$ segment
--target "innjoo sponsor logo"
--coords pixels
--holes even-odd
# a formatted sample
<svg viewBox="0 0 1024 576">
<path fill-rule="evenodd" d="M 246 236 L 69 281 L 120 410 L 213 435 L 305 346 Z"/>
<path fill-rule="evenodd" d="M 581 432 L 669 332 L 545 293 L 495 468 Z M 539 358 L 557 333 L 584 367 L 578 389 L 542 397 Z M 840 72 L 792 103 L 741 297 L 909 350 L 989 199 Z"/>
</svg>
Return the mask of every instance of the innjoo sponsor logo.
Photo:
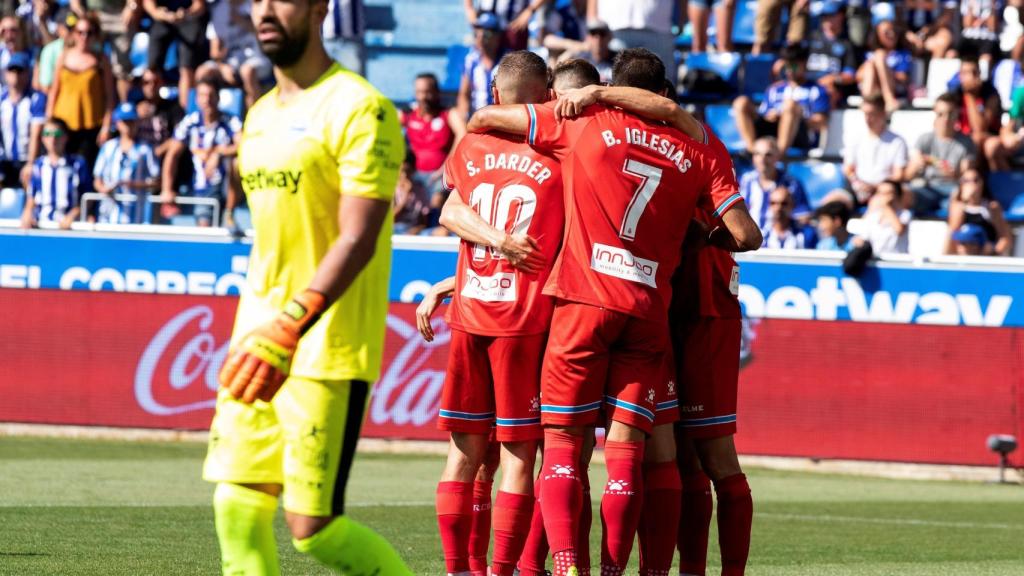
<svg viewBox="0 0 1024 576">
<path fill-rule="evenodd" d="M 461 292 L 462 296 L 478 300 L 492 302 L 514 302 L 516 298 L 516 277 L 514 273 L 498 273 L 491 276 L 479 276 L 467 267 L 465 284 Z"/>
<path fill-rule="evenodd" d="M 644 284 L 653 288 L 657 288 L 656 277 L 658 262 L 634 256 L 630 251 L 621 248 L 595 243 L 592 248 L 591 268 L 597 272 L 627 280 Z"/>
</svg>

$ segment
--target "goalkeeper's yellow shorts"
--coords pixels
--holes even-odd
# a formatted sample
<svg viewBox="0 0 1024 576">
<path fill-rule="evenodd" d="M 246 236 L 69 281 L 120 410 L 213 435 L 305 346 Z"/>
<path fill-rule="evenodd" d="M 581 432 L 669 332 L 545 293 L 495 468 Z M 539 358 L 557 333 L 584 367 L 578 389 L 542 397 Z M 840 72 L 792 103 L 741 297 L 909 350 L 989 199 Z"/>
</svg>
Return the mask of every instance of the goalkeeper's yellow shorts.
<svg viewBox="0 0 1024 576">
<path fill-rule="evenodd" d="M 319 381 L 291 376 L 269 404 L 258 400 L 252 405 L 235 400 L 224 388 L 219 390 L 203 474 L 205 481 L 243 484 L 282 484 L 284 510 L 308 516 L 335 516 L 343 514 L 345 490 L 369 394 L 369 384 L 363 381 Z"/>
</svg>

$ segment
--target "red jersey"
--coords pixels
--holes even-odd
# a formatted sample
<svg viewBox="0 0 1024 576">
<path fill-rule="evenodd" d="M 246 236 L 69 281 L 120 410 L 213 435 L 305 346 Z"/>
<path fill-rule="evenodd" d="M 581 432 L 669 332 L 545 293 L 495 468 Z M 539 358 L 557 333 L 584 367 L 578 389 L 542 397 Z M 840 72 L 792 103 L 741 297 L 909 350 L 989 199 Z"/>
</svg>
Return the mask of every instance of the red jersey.
<svg viewBox="0 0 1024 576">
<path fill-rule="evenodd" d="M 415 155 L 417 171 L 432 172 L 442 167 L 451 145 L 454 140 L 454 133 L 449 126 L 448 119 L 449 110 L 443 110 L 436 116 L 428 120 L 421 115 L 417 108 L 403 114 L 401 119 L 410 147 Z"/>
<path fill-rule="evenodd" d="M 541 293 L 550 273 L 550 266 L 560 248 L 565 220 L 562 174 L 558 161 L 531 148 L 520 138 L 497 134 L 471 134 L 462 139 L 445 164 L 444 181 L 468 205 L 493 226 L 511 233 L 526 233 L 537 241 L 549 267 L 538 274 L 529 274 L 513 268 L 508 261 L 488 248 L 463 241 L 459 249 L 455 292 L 446 320 L 452 327 L 474 334 L 490 336 L 520 336 L 548 332 L 554 301 Z"/>
<path fill-rule="evenodd" d="M 622 111 L 599 105 L 589 107 L 584 114 L 573 120 L 556 121 L 552 106 L 526 106 L 529 117 L 528 142 L 539 150 L 550 152 L 561 160 L 566 187 L 566 228 L 563 246 L 544 292 L 562 299 L 602 307 L 652 321 L 666 322 L 671 295 L 671 277 L 678 264 L 685 232 L 697 205 L 712 213 L 722 213 L 741 198 L 738 193 L 725 194 L 725 187 L 709 185 L 720 161 L 707 147 L 671 128 L 635 117 Z"/>
<path fill-rule="evenodd" d="M 741 309 L 738 298 L 739 284 L 739 268 L 730 252 L 711 246 L 695 251 L 684 251 L 681 262 L 672 279 L 673 294 L 672 299 L 672 321 L 685 322 L 704 317 L 725 318 L 742 318 Z M 716 155 L 720 161 L 715 165 L 717 171 L 710 183 L 712 196 L 726 196 L 738 191 L 738 185 L 730 156 L 724 144 L 705 127 L 710 153 Z M 715 216 L 698 206 L 694 217 L 710 229 L 722 225 L 720 217 L 724 210 Z"/>
</svg>

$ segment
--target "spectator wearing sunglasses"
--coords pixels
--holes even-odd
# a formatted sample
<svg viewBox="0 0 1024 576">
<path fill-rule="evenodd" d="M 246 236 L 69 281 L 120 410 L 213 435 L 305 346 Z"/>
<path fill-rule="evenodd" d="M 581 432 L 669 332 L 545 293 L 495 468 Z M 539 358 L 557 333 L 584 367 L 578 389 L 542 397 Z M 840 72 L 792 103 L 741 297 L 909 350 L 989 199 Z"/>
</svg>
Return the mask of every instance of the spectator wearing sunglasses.
<svg viewBox="0 0 1024 576">
<path fill-rule="evenodd" d="M 79 199 L 82 193 L 88 190 L 89 170 L 85 159 L 78 155 L 67 154 L 68 128 L 65 122 L 57 118 L 48 118 L 42 127 L 42 142 L 46 153 L 35 160 L 33 164 L 26 201 L 22 218 L 22 227 L 27 228 L 34 227 L 40 223 L 53 223 L 64 229 L 70 229 L 72 224 L 80 215 Z"/>
<path fill-rule="evenodd" d="M 28 37 L 21 20 L 14 16 L 8 16 L 0 17 L 0 69 L 6 69 L 9 60 L 16 54 L 24 54 L 30 57 L 30 47 L 28 43 Z M 0 78 L 0 83 L 5 83 L 4 79 Z"/>
<path fill-rule="evenodd" d="M 68 152 L 75 154 L 80 154 L 92 165 L 95 161 L 100 146 L 109 138 L 112 114 L 116 98 L 114 82 L 110 64 L 99 41 L 101 31 L 96 17 L 91 14 L 76 21 L 72 33 L 65 41 L 66 48 L 58 59 L 55 76 L 47 100 L 47 115 L 61 118 L 69 126 L 68 141 Z"/>
<path fill-rule="evenodd" d="M 39 153 L 41 131 L 45 120 L 46 104 L 45 95 L 32 89 L 29 84 L 31 61 L 26 53 L 16 53 L 8 61 L 4 76 L 6 87 L 0 94 L 0 130 L 4 159 L 0 166 L 4 186 L 11 187 L 23 186 L 27 189 L 32 165 Z"/>
</svg>

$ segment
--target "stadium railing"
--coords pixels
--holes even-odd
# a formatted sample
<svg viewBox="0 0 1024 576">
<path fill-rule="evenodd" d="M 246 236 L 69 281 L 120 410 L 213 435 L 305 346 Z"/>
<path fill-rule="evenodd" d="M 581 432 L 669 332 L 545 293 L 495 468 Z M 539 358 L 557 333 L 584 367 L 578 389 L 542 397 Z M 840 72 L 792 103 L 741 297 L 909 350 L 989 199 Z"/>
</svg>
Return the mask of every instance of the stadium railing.
<svg viewBox="0 0 1024 576">
<path fill-rule="evenodd" d="M 199 198 L 183 196 L 177 196 L 173 202 L 178 205 L 191 206 L 210 206 L 213 210 L 211 221 L 211 226 L 215 228 L 219 227 L 220 221 L 220 201 L 215 198 Z M 153 195 L 115 194 L 114 199 L 119 202 L 134 203 L 140 199 L 147 204 L 143 207 L 145 220 L 151 220 L 152 204 L 162 204 L 166 202 L 161 196 Z M 85 222 L 88 216 L 91 203 L 98 202 L 106 196 L 95 192 L 82 194 L 80 222 Z"/>
</svg>

